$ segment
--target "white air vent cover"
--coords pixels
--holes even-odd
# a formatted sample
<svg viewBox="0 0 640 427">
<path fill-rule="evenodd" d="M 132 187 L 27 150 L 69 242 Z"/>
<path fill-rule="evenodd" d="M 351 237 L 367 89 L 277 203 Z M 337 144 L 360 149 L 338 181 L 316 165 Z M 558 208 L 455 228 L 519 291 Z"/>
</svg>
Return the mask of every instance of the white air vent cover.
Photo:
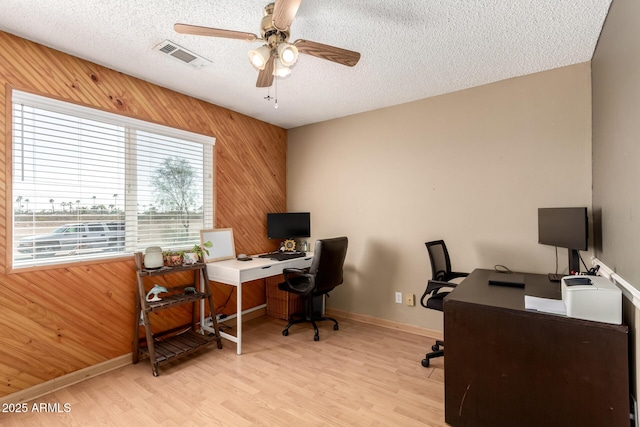
<svg viewBox="0 0 640 427">
<path fill-rule="evenodd" d="M 211 63 L 212 62 L 168 40 L 167 39 L 153 48 L 172 57 L 182 62 L 190 65 L 196 68 L 202 68 Z"/>
</svg>

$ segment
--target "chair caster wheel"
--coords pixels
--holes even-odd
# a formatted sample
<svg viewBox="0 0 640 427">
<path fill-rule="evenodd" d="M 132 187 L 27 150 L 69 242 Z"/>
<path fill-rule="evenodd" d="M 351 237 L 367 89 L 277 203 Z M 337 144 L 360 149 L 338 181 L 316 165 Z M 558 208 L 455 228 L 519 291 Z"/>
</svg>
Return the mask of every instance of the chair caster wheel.
<svg viewBox="0 0 640 427">
<path fill-rule="evenodd" d="M 283 336 L 288 336 L 288 330 L 283 330 L 282 333 Z"/>
<path fill-rule="evenodd" d="M 430 364 L 429 359 L 426 358 L 422 360 L 421 363 L 423 367 L 428 368 Z"/>
<path fill-rule="evenodd" d="M 440 346 L 436 344 L 437 345 L 432 345 L 432 351 L 438 351 L 440 350 Z"/>
<path fill-rule="evenodd" d="M 338 324 L 334 324 L 333 329 L 334 330 L 336 330 L 336 332 L 339 328 Z"/>
<path fill-rule="evenodd" d="M 314 341 L 319 341 L 319 336 L 318 335 L 314 335 Z"/>
</svg>

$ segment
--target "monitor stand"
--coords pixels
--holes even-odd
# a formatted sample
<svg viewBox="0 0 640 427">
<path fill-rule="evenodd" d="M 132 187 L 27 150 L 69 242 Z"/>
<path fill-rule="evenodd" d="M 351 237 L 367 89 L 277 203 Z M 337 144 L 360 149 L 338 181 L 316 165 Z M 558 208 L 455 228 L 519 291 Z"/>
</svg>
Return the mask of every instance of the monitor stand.
<svg viewBox="0 0 640 427">
<path fill-rule="evenodd" d="M 581 273 L 580 272 L 580 258 L 579 251 L 574 249 L 568 249 L 569 274 L 572 275 Z"/>
</svg>

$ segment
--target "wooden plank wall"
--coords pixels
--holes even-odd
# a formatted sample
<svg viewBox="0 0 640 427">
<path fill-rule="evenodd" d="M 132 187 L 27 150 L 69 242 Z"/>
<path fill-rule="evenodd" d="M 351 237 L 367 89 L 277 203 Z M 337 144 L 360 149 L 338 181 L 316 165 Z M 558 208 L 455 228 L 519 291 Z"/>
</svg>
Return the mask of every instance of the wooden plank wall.
<svg viewBox="0 0 640 427">
<path fill-rule="evenodd" d="M 0 31 L 0 141 L 0 158 L 4 165 L 0 169 L 0 397 L 131 352 L 135 281 L 133 259 L 126 257 L 115 261 L 73 264 L 53 268 L 11 271 L 10 259 L 11 207 L 12 194 L 10 184 L 11 143 L 8 125 L 10 117 L 9 90 L 18 89 L 215 137 L 215 227 L 233 227 L 237 253 L 256 253 L 276 249 L 266 237 L 266 212 L 286 210 L 286 130 L 169 90 Z M 264 302 L 263 286 L 248 287 L 247 303 Z M 216 298 L 225 298 L 229 293 L 228 287 L 217 287 Z M 164 314 L 167 324 L 188 313 Z M 225 312 L 234 312 L 235 296 Z"/>
</svg>

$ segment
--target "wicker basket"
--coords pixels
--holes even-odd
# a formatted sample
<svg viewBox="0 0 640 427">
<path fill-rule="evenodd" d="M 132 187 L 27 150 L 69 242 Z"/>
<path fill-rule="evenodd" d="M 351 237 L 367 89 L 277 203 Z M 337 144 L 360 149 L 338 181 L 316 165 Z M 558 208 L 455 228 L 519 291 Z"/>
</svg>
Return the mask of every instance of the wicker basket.
<svg viewBox="0 0 640 427">
<path fill-rule="evenodd" d="M 286 320 L 288 320 L 291 314 L 302 312 L 304 309 L 304 303 L 301 296 L 287 292 L 278 289 L 278 285 L 282 280 L 282 276 L 277 277 L 270 277 L 266 279 L 266 314 L 270 316 Z"/>
</svg>

